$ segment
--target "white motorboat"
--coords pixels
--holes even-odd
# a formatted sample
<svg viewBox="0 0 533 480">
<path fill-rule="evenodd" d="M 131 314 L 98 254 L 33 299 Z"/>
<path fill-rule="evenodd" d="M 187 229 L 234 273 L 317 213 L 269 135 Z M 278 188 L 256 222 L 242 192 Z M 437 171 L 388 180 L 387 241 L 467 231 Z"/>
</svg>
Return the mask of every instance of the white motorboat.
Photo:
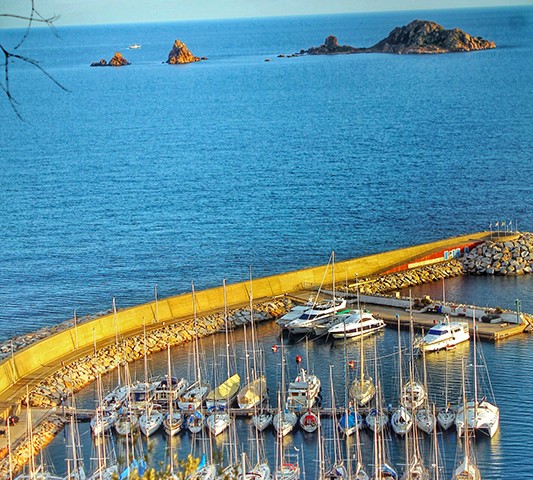
<svg viewBox="0 0 533 480">
<path fill-rule="evenodd" d="M 314 331 L 314 327 L 321 321 L 325 321 L 340 311 L 346 309 L 346 299 L 340 298 L 336 298 L 334 299 L 320 302 L 315 304 L 306 310 L 297 318 L 286 325 L 286 329 L 293 334 L 306 334 Z"/>
<path fill-rule="evenodd" d="M 470 336 L 468 324 L 467 322 L 450 322 L 447 316 L 447 319 L 443 322 L 433 326 L 423 338 L 418 345 L 418 348 L 426 352 L 432 352 L 444 349 L 449 349 L 454 347 L 458 344 L 469 340 Z"/>
<path fill-rule="evenodd" d="M 331 335 L 335 339 L 351 338 L 371 335 L 384 329 L 385 325 L 384 321 L 375 317 L 370 312 L 358 311 L 351 314 L 328 330 L 328 335 Z"/>
<path fill-rule="evenodd" d="M 129 400 L 128 406 L 130 410 L 134 411 L 139 413 L 145 410 L 149 407 L 153 400 L 154 392 L 158 382 L 137 382 L 130 386 L 130 391 L 128 396 Z"/>
<path fill-rule="evenodd" d="M 176 402 L 186 391 L 190 384 L 188 380 L 184 378 L 180 378 L 170 377 L 170 382 L 168 374 L 158 382 L 154 392 L 154 403 L 158 404 L 165 408 L 168 407 L 170 401 Z"/>
<path fill-rule="evenodd" d="M 316 375 L 307 373 L 307 372 L 304 368 L 300 368 L 300 371 L 294 381 L 290 383 L 287 394 L 286 407 L 289 410 L 299 412 L 305 410 L 314 405 L 320 392 L 321 386 L 320 380 Z"/>
<path fill-rule="evenodd" d="M 286 328 L 288 324 L 297 319 L 306 311 L 312 308 L 313 304 L 312 300 L 304 305 L 299 305 L 295 306 L 288 312 L 280 318 L 276 322 L 282 329 Z"/>
<path fill-rule="evenodd" d="M 140 49 L 141 47 L 141 45 L 139 44 L 132 44 L 128 46 L 128 49 Z"/>
<path fill-rule="evenodd" d="M 141 431 L 146 437 L 151 435 L 160 428 L 164 420 L 164 416 L 160 409 L 153 406 L 148 407 L 145 412 L 143 412 L 139 418 L 139 427 Z"/>
</svg>

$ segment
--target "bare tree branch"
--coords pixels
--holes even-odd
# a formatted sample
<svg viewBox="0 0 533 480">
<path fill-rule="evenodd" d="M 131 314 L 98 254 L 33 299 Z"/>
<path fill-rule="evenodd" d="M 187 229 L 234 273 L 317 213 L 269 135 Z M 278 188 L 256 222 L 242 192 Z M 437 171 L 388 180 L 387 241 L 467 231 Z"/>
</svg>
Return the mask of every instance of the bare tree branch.
<svg viewBox="0 0 533 480">
<path fill-rule="evenodd" d="M 40 65 L 37 60 L 31 58 L 26 56 L 16 54 L 5 48 L 0 42 L 0 50 L 4 56 L 4 63 L 0 65 L 4 67 L 4 82 L 0 81 L 0 87 L 6 96 L 15 114 L 22 120 L 22 116 L 17 108 L 18 103 L 11 92 L 9 77 L 9 68 L 10 62 L 17 60 L 30 64 L 38 69 L 55 84 L 64 91 L 69 91 Z M 18 49 L 22 45 L 29 35 L 33 22 L 41 23 L 45 23 L 56 37 L 60 37 L 55 27 L 54 22 L 60 17 L 56 15 L 46 18 L 39 14 L 35 8 L 35 0 L 31 0 L 31 11 L 29 16 L 5 13 L 1 13 L 0 17 L 5 17 L 23 20 L 28 22 L 25 30 L 19 42 L 13 47 L 13 51 Z"/>
</svg>

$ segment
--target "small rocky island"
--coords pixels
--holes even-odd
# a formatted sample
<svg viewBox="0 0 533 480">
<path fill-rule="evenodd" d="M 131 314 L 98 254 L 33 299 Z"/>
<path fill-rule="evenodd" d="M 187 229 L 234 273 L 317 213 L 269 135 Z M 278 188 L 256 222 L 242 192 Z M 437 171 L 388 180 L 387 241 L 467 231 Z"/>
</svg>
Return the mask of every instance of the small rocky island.
<svg viewBox="0 0 533 480">
<path fill-rule="evenodd" d="M 99 67 L 106 66 L 117 67 L 121 66 L 130 65 L 130 62 L 129 62 L 124 58 L 120 52 L 115 52 L 115 54 L 108 63 L 105 59 L 101 59 L 100 61 L 91 63 L 90 67 Z"/>
<path fill-rule="evenodd" d="M 201 61 L 202 60 L 208 60 L 204 57 L 197 57 L 193 55 L 187 47 L 185 43 L 177 39 L 176 39 L 172 48 L 168 55 L 166 63 L 171 64 L 184 64 Z"/>
<path fill-rule="evenodd" d="M 497 48 L 495 43 L 479 37 L 474 37 L 457 28 L 449 30 L 434 22 L 419 20 L 414 20 L 407 25 L 393 29 L 388 36 L 371 47 L 354 47 L 347 45 L 339 45 L 336 36 L 328 36 L 322 46 L 312 47 L 307 50 L 302 50 L 300 54 L 318 55 L 329 54 L 380 53 L 413 54 L 429 54 L 472 51 Z"/>
</svg>

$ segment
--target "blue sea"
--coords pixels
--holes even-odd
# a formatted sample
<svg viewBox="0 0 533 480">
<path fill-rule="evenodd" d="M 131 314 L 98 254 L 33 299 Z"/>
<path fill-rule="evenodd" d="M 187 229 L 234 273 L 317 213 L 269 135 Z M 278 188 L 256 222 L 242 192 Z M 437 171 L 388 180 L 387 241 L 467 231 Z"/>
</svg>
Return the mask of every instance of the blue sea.
<svg viewBox="0 0 533 480">
<path fill-rule="evenodd" d="M 533 231 L 533 129 L 532 8 L 476 9 L 76 27 L 57 27 L 58 38 L 47 28 L 33 28 L 18 53 L 33 58 L 68 91 L 61 90 L 36 67 L 17 61 L 10 64 L 9 81 L 22 121 L 1 96 L 0 113 L 3 135 L 0 144 L 0 201 L 2 228 L 0 247 L 0 340 L 64 321 L 76 311 L 79 317 L 109 310 L 114 296 L 120 308 L 153 300 L 156 285 L 160 298 L 190 290 L 191 279 L 199 289 L 247 279 L 250 265 L 256 277 L 327 263 L 332 249 L 340 260 L 494 227 L 496 222 L 523 231 Z M 533 437 L 520 412 L 532 408 L 528 377 L 532 364 L 529 336 L 484 348 L 502 418 L 499 438 L 476 445 L 483 478 L 528 478 L 527 447 Z M 320 44 L 332 33 L 343 44 L 368 47 L 417 17 L 495 41 L 496 50 L 458 54 L 415 56 L 373 54 L 277 58 Z M 533 312 L 533 281 L 530 277 L 494 278 L 461 278 L 449 283 L 447 299 L 512 308 L 519 297 L 524 311 Z M 194 54 L 209 60 L 179 67 L 163 64 L 176 38 L 184 41 Z M 119 50 L 132 64 L 122 68 L 89 68 L 91 62 L 110 58 Z M 0 43 L 9 49 L 22 37 L 23 30 L 0 30 Z M 383 354 L 396 344 L 393 332 L 376 339 Z M 324 345 L 316 346 L 316 365 L 331 354 Z M 450 436 L 446 463 L 453 466 L 455 439 Z M 307 438 L 304 450 L 314 458 L 317 441 Z M 55 460 L 65 457 L 58 440 L 51 447 Z M 264 338 L 275 343 L 277 332 L 268 330 Z M 322 383 L 328 383 L 327 367 L 321 366 Z M 126 49 L 133 42 L 143 45 L 139 50 Z M 294 444 L 302 444 L 301 433 L 295 434 Z M 181 451 L 190 449 L 184 435 Z"/>
</svg>

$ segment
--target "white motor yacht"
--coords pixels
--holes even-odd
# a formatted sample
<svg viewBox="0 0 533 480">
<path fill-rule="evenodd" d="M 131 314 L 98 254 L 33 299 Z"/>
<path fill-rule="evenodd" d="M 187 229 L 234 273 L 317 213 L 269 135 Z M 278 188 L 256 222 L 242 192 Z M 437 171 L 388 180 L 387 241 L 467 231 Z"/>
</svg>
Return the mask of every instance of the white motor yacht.
<svg viewBox="0 0 533 480">
<path fill-rule="evenodd" d="M 451 322 L 448 320 L 444 322 L 433 326 L 423 338 L 418 346 L 419 349 L 422 349 L 426 352 L 432 352 L 452 348 L 456 345 L 463 342 L 468 341 L 470 337 L 468 323 L 466 322 Z"/>
<path fill-rule="evenodd" d="M 293 382 L 290 383 L 287 394 L 286 407 L 289 410 L 299 412 L 306 410 L 310 407 L 313 406 L 320 392 L 321 386 L 320 380 L 316 375 L 307 373 L 305 369 L 301 368 L 299 373 Z"/>
<path fill-rule="evenodd" d="M 315 326 L 322 321 L 325 321 L 340 311 L 346 309 L 346 299 L 340 298 L 336 298 L 331 300 L 319 302 L 310 307 L 306 310 L 297 318 L 287 324 L 286 329 L 293 334 L 306 334 L 314 331 Z"/>
<path fill-rule="evenodd" d="M 336 339 L 352 338 L 371 335 L 380 331 L 386 327 L 384 321 L 375 317 L 370 312 L 358 311 L 353 313 L 329 329 L 327 333 Z"/>
</svg>

